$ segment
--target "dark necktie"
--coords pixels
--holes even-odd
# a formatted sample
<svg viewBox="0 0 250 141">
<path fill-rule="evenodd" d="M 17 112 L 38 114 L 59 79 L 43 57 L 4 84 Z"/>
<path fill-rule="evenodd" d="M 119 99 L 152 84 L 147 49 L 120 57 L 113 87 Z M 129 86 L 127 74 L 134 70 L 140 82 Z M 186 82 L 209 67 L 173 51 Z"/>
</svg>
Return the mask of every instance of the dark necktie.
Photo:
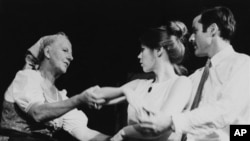
<svg viewBox="0 0 250 141">
<path fill-rule="evenodd" d="M 199 103 L 201 99 L 201 96 L 205 81 L 207 80 L 209 73 L 209 69 L 211 66 L 211 64 L 210 59 L 208 59 L 205 66 L 200 82 L 197 90 L 196 93 L 194 100 L 192 104 L 191 109 L 192 110 L 198 107 Z M 186 134 L 183 134 L 181 140 L 182 141 L 186 141 L 187 139 Z"/>
</svg>

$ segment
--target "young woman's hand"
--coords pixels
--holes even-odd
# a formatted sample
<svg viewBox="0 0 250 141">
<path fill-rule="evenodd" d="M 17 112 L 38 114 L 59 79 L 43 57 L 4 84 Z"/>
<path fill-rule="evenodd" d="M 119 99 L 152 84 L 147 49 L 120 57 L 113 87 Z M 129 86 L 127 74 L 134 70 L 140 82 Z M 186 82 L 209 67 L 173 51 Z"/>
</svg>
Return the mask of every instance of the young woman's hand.
<svg viewBox="0 0 250 141">
<path fill-rule="evenodd" d="M 83 101 L 81 102 L 86 104 L 91 108 L 99 109 L 101 108 L 104 103 L 105 105 L 106 100 L 103 98 L 102 97 L 100 93 L 98 93 L 98 89 L 100 89 L 100 87 L 98 86 L 95 86 L 91 87 L 84 91 L 80 94 L 80 100 Z"/>
</svg>

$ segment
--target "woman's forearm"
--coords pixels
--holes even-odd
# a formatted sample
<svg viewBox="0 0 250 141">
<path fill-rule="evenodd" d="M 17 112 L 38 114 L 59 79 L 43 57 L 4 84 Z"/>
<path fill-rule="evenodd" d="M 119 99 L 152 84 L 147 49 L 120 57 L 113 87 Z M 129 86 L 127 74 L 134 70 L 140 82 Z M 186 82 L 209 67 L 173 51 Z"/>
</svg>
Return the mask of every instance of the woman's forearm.
<svg viewBox="0 0 250 141">
<path fill-rule="evenodd" d="M 123 95 L 123 92 L 121 87 L 104 87 L 100 88 L 98 91 L 97 89 L 97 93 L 101 94 L 101 98 L 103 98 L 109 100 L 119 97 Z"/>
<path fill-rule="evenodd" d="M 127 126 L 122 129 L 123 130 L 124 138 L 130 138 L 145 139 L 155 139 L 160 137 L 162 135 L 160 134 L 150 133 L 151 132 L 144 133 L 144 131 L 142 131 L 140 125 L 138 124 L 134 125 L 131 125 Z"/>
<path fill-rule="evenodd" d="M 71 135 L 73 136 L 80 141 L 109 141 L 110 137 L 110 136 L 103 134 L 95 130 L 90 129 L 86 127 L 83 127 L 79 128 L 75 128 L 75 129 L 71 131 Z"/>
<path fill-rule="evenodd" d="M 39 122 L 48 121 L 59 117 L 63 115 L 71 110 L 84 103 L 84 100 L 82 100 L 80 95 L 76 95 L 69 99 L 63 101 L 51 103 L 36 103 L 31 106 L 28 112 L 29 115 L 31 115 L 35 121 Z"/>
<path fill-rule="evenodd" d="M 124 96 L 123 96 L 109 100 L 106 100 L 108 101 L 104 104 L 108 105 L 112 105 L 120 103 L 126 101 L 126 97 Z"/>
</svg>

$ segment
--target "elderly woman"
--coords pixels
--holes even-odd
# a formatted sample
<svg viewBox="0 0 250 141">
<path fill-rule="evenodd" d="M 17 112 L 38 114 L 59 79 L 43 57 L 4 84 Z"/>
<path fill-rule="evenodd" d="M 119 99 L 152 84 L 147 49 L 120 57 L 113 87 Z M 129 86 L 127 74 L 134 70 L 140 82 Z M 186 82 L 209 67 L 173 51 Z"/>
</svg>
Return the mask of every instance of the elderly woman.
<svg viewBox="0 0 250 141">
<path fill-rule="evenodd" d="M 0 140 L 13 140 L 18 141 L 23 140 L 42 141 L 53 140 L 53 133 L 59 129 L 63 129 L 68 132 L 77 139 L 82 141 L 95 140 L 107 140 L 108 136 L 94 130 L 88 128 L 87 125 L 88 119 L 84 113 L 76 109 L 76 107 L 84 103 L 93 104 L 94 102 L 101 103 L 106 101 L 101 99 L 96 101 L 87 94 L 94 89 L 92 88 L 70 98 L 66 96 L 67 92 L 64 90 L 60 91 L 56 88 L 55 83 L 56 79 L 66 72 L 72 60 L 73 60 L 71 43 L 64 33 L 59 33 L 57 34 L 43 37 L 34 45 L 28 50 L 29 54 L 27 53 L 25 69 L 18 71 L 13 81 L 5 94 L 3 105 L 3 108 L 1 122 L 2 133 L 6 135 L 4 138 L 0 136 Z"/>
</svg>

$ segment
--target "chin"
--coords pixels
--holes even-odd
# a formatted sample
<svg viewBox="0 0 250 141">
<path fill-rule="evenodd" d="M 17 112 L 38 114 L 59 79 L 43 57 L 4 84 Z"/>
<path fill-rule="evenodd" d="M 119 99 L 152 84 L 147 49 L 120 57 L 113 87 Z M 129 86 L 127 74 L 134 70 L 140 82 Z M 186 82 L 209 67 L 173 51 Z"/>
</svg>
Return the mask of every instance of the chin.
<svg viewBox="0 0 250 141">
<path fill-rule="evenodd" d="M 67 71 L 67 69 L 60 69 L 58 72 L 61 74 L 65 74 Z"/>
<path fill-rule="evenodd" d="M 62 74 L 65 74 L 67 71 L 67 69 L 66 69 L 62 71 Z"/>
<path fill-rule="evenodd" d="M 195 56 L 200 57 L 205 57 L 206 55 L 205 54 L 198 51 L 195 51 Z"/>
<path fill-rule="evenodd" d="M 143 69 L 143 72 L 147 73 L 150 72 L 149 70 L 145 69 Z"/>
</svg>

